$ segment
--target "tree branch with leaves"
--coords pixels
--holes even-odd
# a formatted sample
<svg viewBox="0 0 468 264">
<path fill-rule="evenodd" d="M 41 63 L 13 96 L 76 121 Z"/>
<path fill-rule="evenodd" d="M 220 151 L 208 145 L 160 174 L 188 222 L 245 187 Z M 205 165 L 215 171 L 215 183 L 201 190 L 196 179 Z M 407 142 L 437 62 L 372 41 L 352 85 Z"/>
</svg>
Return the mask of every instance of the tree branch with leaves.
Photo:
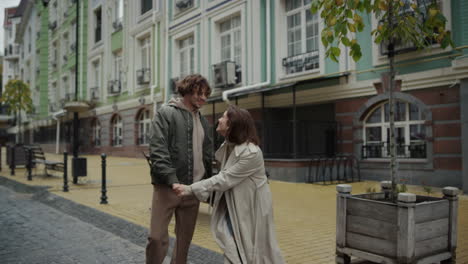
<svg viewBox="0 0 468 264">
<path fill-rule="evenodd" d="M 341 54 L 341 44 L 349 49 L 349 55 L 354 61 L 358 61 L 362 56 L 361 47 L 356 36 L 356 32 L 362 32 L 365 27 L 363 16 L 365 15 L 378 21 L 377 25 L 372 29 L 371 34 L 376 44 L 387 46 L 389 62 L 389 114 L 390 136 L 389 144 L 390 150 L 390 176 L 392 184 L 392 200 L 396 200 L 397 172 L 394 116 L 395 108 L 393 93 L 395 82 L 395 45 L 400 44 L 410 44 L 419 50 L 432 47 L 433 43 L 438 43 L 442 49 L 453 45 L 450 31 L 446 29 L 447 20 L 444 16 L 437 0 L 313 0 L 311 7 L 311 13 L 319 13 L 324 23 L 324 27 L 321 33 L 321 39 L 326 51 L 326 56 L 337 62 Z"/>
<path fill-rule="evenodd" d="M 13 113 L 18 115 L 19 119 L 19 128 L 21 125 L 21 111 L 28 113 L 32 112 L 34 108 L 33 103 L 31 97 L 31 93 L 29 85 L 20 80 L 10 80 L 5 86 L 5 90 L 0 98 L 0 103 L 6 104 L 8 113 Z M 20 132 L 20 142 L 22 142 L 21 131 Z"/>
</svg>

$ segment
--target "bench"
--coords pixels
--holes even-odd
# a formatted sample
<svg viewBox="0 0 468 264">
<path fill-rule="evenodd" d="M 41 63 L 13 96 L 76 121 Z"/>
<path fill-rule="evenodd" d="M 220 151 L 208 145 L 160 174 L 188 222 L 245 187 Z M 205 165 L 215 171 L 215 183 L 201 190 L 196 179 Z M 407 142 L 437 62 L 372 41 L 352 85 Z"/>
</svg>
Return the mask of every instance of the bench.
<svg viewBox="0 0 468 264">
<path fill-rule="evenodd" d="M 50 176 L 52 175 L 48 173 L 48 170 L 56 171 L 60 172 L 64 172 L 64 164 L 63 162 L 47 160 L 44 153 L 42 149 L 39 145 L 31 145 L 24 148 L 26 148 L 31 153 L 32 157 L 31 158 L 33 168 L 34 166 L 35 168 L 37 164 L 42 164 L 44 167 L 44 171 L 45 175 Z"/>
</svg>

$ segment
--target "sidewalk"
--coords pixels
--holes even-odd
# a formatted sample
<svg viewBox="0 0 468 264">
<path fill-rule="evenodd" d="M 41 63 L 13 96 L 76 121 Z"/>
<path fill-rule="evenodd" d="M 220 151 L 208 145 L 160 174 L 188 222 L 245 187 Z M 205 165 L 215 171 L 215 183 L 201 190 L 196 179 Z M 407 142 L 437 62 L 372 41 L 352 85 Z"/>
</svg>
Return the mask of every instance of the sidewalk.
<svg viewBox="0 0 468 264">
<path fill-rule="evenodd" d="M 335 185 L 322 185 L 271 181 L 270 185 L 273 193 L 275 224 L 280 247 L 287 262 L 292 264 L 309 263 L 317 264 L 324 263 L 330 264 L 335 262 L 335 240 L 336 194 Z M 71 183 L 71 164 L 69 160 L 69 193 L 62 192 L 63 180 L 62 176 L 33 176 L 33 181 L 27 181 L 25 169 L 16 169 L 16 176 L 10 176 L 10 172 L 5 163 L 2 163 L 1 175 L 11 180 L 34 186 L 50 186 L 49 192 L 83 205 L 94 208 L 144 227 L 149 228 L 152 187 L 150 183 L 149 168 L 145 159 L 107 157 L 107 194 L 109 205 L 100 205 L 101 187 L 101 156 L 92 155 L 86 156 L 88 164 L 88 176 L 80 180 L 79 184 L 75 185 Z M 457 263 L 468 263 L 468 195 L 460 196 L 458 235 Z M 199 246 L 221 253 L 214 241 L 209 230 L 209 222 L 208 207 L 202 203 L 199 215 L 193 243 Z M 361 182 L 352 184 L 353 194 L 365 192 L 366 188 L 373 187 L 379 190 L 377 182 Z M 63 156 L 46 153 L 47 159 L 61 161 Z M 420 187 L 409 186 L 409 191 L 420 194 L 425 194 Z M 435 196 L 441 196 L 440 189 L 432 188 Z M 173 237 L 174 222 L 173 220 L 169 231 Z M 41 168 L 36 168 L 33 173 L 42 173 Z M 5 153 L 3 149 L 2 160 L 5 160 Z"/>
</svg>

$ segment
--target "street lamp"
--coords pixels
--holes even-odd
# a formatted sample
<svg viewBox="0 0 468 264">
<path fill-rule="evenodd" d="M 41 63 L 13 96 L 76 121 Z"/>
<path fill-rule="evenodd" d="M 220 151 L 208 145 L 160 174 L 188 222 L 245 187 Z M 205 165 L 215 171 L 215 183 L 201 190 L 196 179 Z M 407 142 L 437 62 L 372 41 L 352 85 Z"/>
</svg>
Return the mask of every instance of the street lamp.
<svg viewBox="0 0 468 264">
<path fill-rule="evenodd" d="M 72 102 L 68 105 L 66 104 L 64 108 L 73 113 L 73 128 L 72 151 L 73 155 L 72 164 L 72 169 L 73 183 L 76 184 L 78 176 L 86 176 L 86 158 L 78 158 L 79 138 L 79 117 L 78 112 L 85 110 L 87 110 L 88 106 L 87 104 L 82 104 L 78 102 L 78 87 L 79 73 L 78 69 L 79 65 L 79 15 L 80 0 L 75 0 L 76 4 L 76 19 L 75 42 L 75 87 L 74 102 Z M 43 6 L 47 7 L 50 1 L 51 0 L 42 0 Z"/>
</svg>

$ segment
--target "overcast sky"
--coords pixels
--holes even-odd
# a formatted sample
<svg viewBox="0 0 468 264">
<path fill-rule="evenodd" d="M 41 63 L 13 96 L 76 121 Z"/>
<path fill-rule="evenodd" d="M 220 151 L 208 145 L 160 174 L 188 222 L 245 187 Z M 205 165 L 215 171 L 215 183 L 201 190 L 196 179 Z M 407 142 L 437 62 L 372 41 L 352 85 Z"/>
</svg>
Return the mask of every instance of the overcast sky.
<svg viewBox="0 0 468 264">
<path fill-rule="evenodd" d="M 3 55 L 4 53 L 4 27 L 3 29 L 4 17 L 5 11 L 4 10 L 5 8 L 12 7 L 19 5 L 20 1 L 21 0 L 0 0 L 0 20 L 1 24 L 0 29 L 0 54 Z"/>
</svg>

